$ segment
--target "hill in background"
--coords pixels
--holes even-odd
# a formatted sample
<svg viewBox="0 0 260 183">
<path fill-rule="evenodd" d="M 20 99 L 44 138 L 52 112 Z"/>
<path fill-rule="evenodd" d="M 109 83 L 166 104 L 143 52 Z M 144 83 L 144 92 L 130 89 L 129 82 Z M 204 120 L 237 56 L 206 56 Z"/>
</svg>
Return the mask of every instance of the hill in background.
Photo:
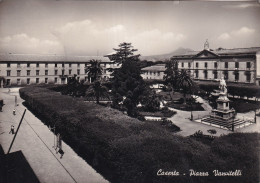
<svg viewBox="0 0 260 183">
<path fill-rule="evenodd" d="M 194 50 L 187 48 L 183 48 L 181 47 L 175 50 L 170 53 L 160 55 L 144 56 L 140 56 L 140 59 L 143 60 L 152 61 L 154 62 L 159 61 L 163 61 L 170 58 L 171 57 L 175 55 L 187 54 L 186 53 Z"/>
</svg>

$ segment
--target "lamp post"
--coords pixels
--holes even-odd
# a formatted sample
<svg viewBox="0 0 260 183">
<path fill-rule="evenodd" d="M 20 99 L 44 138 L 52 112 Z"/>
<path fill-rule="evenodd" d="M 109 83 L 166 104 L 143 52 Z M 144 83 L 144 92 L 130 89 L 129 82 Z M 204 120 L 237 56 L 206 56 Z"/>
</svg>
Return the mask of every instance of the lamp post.
<svg viewBox="0 0 260 183">
<path fill-rule="evenodd" d="M 49 130 L 52 131 L 50 130 L 54 130 L 54 143 L 53 148 L 55 148 L 55 125 L 52 129 L 49 125 Z"/>
</svg>

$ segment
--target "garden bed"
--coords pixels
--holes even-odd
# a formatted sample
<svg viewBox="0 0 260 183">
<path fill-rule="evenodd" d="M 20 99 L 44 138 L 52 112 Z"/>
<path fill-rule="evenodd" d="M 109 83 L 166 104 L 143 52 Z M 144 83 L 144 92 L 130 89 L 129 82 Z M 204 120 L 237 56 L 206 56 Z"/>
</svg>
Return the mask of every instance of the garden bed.
<svg viewBox="0 0 260 183">
<path fill-rule="evenodd" d="M 258 182 L 259 162 L 257 149 L 258 145 L 258 133 L 241 134 L 236 133 L 223 136 L 214 139 L 210 145 L 205 144 L 192 139 L 175 135 L 167 130 L 158 127 L 158 124 L 143 122 L 125 115 L 121 112 L 110 108 L 91 103 L 84 102 L 72 97 L 63 95 L 45 88 L 34 87 L 20 88 L 20 95 L 25 101 L 30 110 L 42 120 L 47 125 L 56 126 L 57 132 L 61 134 L 65 142 L 69 145 L 94 168 L 112 183 L 128 183 L 132 182 L 141 183 L 151 182 L 158 183 L 165 183 L 176 182 L 181 183 L 192 182 L 196 183 L 239 182 Z M 241 169 L 243 173 L 241 177 L 216 177 L 212 175 L 205 177 L 175 176 L 157 176 L 158 170 L 162 169 L 166 171 L 176 170 L 181 173 L 188 173 L 191 168 L 198 171 L 207 171 L 211 173 L 216 169 L 223 171 L 229 171 L 235 169 Z"/>
</svg>

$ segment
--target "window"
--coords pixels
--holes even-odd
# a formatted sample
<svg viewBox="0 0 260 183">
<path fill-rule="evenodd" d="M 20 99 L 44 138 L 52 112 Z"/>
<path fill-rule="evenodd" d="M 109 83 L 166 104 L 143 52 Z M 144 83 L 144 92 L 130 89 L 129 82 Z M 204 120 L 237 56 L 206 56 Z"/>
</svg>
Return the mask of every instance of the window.
<svg viewBox="0 0 260 183">
<path fill-rule="evenodd" d="M 30 63 L 27 63 L 27 67 L 30 67 Z"/>
<path fill-rule="evenodd" d="M 21 79 L 18 78 L 17 81 L 17 85 L 21 85 Z"/>
<path fill-rule="evenodd" d="M 204 78 L 207 79 L 208 79 L 208 74 L 207 70 L 204 70 Z"/>
<path fill-rule="evenodd" d="M 48 75 L 48 70 L 45 70 L 45 75 Z"/>
<path fill-rule="evenodd" d="M 87 69 L 85 69 L 85 74 L 87 74 Z"/>
<path fill-rule="evenodd" d="M 197 69 L 199 67 L 199 63 L 197 61 L 196 66 Z"/>
<path fill-rule="evenodd" d="M 9 63 L 7 63 L 7 67 L 10 67 L 12 65 Z"/>
<path fill-rule="evenodd" d="M 85 67 L 89 66 L 87 65 L 89 64 L 85 63 Z"/>
<path fill-rule="evenodd" d="M 228 80 L 229 76 L 228 78 L 228 72 L 224 72 L 223 75 L 224 75 L 224 79 Z"/>
<path fill-rule="evenodd" d="M 20 68 L 20 63 L 17 63 L 17 68 Z"/>
<path fill-rule="evenodd" d="M 55 67 L 57 67 L 57 63 L 55 63 Z"/>
<path fill-rule="evenodd" d="M 215 79 L 219 78 L 218 77 L 218 72 L 213 72 L 214 78 Z"/>
<path fill-rule="evenodd" d="M 195 70 L 195 78 L 198 78 L 199 73 L 198 70 Z"/>
<path fill-rule="evenodd" d="M 184 67 L 184 63 L 183 62 L 181 63 L 182 67 Z"/>
<path fill-rule="evenodd" d="M 214 64 L 214 68 L 217 68 L 218 67 L 218 63 L 216 61 Z"/>
<path fill-rule="evenodd" d="M 39 76 L 39 70 L 36 70 L 36 76 Z"/>
<path fill-rule="evenodd" d="M 17 76 L 20 76 L 21 74 L 21 70 L 17 70 Z"/>
<path fill-rule="evenodd" d="M 191 63 L 189 61 L 188 65 L 189 69 L 191 67 Z"/>
<path fill-rule="evenodd" d="M 252 63 L 248 62 L 247 62 L 246 66 L 247 64 L 247 69 L 250 69 L 251 68 L 251 64 Z"/>
<path fill-rule="evenodd" d="M 7 70 L 7 76 L 10 76 L 11 75 L 11 71 L 9 70 Z"/>
<path fill-rule="evenodd" d="M 56 85 L 58 80 L 57 77 L 54 78 L 54 82 Z"/>
<path fill-rule="evenodd" d="M 249 73 L 247 74 L 246 75 L 246 81 L 249 82 L 251 81 L 251 74 Z"/>
<path fill-rule="evenodd" d="M 55 70 L 55 75 L 58 75 L 58 70 Z"/>
<path fill-rule="evenodd" d="M 106 67 L 106 64 L 104 62 L 104 67 Z"/>
<path fill-rule="evenodd" d="M 70 62 L 69 67 L 72 67 L 72 64 Z"/>
<path fill-rule="evenodd" d="M 156 75 L 156 71 L 154 71 L 154 75 Z"/>
<path fill-rule="evenodd" d="M 205 68 L 209 67 L 208 66 L 207 62 L 204 63 Z"/>
<path fill-rule="evenodd" d="M 235 74 L 235 81 L 238 81 L 239 79 L 239 73 L 237 71 Z"/>
<path fill-rule="evenodd" d="M 30 70 L 27 70 L 27 76 L 30 76 Z"/>
<path fill-rule="evenodd" d="M 239 62 L 235 62 L 235 68 L 239 68 Z"/>
<path fill-rule="evenodd" d="M 9 86 L 11 83 L 11 79 L 7 79 L 6 81 L 6 85 Z"/>
<path fill-rule="evenodd" d="M 39 67 L 39 63 L 36 63 L 36 67 Z"/>
<path fill-rule="evenodd" d="M 78 62 L 77 66 L 80 67 L 80 64 Z"/>
<path fill-rule="evenodd" d="M 160 76 L 160 72 L 158 71 L 157 75 L 158 73 L 158 76 Z"/>
<path fill-rule="evenodd" d="M 48 68 L 48 64 L 46 62 L 45 67 L 46 68 Z"/>
<path fill-rule="evenodd" d="M 39 84 L 39 78 L 36 78 L 36 84 Z"/>
<path fill-rule="evenodd" d="M 27 83 L 29 86 L 30 82 L 30 78 L 27 78 Z"/>
<path fill-rule="evenodd" d="M 72 74 L 72 70 L 70 68 L 69 73 L 70 76 Z"/>
<path fill-rule="evenodd" d="M 65 67 L 65 65 L 66 64 L 62 63 L 62 67 Z"/>
<path fill-rule="evenodd" d="M 225 62 L 225 68 L 228 68 L 228 62 Z"/>
<path fill-rule="evenodd" d="M 45 78 L 45 84 L 48 84 L 48 78 Z"/>
<path fill-rule="evenodd" d="M 62 75 L 64 75 L 65 70 L 62 70 Z"/>
</svg>

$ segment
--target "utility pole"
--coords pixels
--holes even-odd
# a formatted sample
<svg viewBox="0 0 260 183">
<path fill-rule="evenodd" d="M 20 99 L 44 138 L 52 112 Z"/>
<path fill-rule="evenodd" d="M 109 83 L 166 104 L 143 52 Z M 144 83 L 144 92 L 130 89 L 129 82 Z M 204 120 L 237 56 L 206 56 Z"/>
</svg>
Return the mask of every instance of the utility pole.
<svg viewBox="0 0 260 183">
<path fill-rule="evenodd" d="M 14 137 L 12 141 L 8 151 L 7 153 L 8 155 L 11 149 L 17 134 L 23 119 L 26 111 L 26 109 L 25 109 L 19 124 Z"/>
</svg>

